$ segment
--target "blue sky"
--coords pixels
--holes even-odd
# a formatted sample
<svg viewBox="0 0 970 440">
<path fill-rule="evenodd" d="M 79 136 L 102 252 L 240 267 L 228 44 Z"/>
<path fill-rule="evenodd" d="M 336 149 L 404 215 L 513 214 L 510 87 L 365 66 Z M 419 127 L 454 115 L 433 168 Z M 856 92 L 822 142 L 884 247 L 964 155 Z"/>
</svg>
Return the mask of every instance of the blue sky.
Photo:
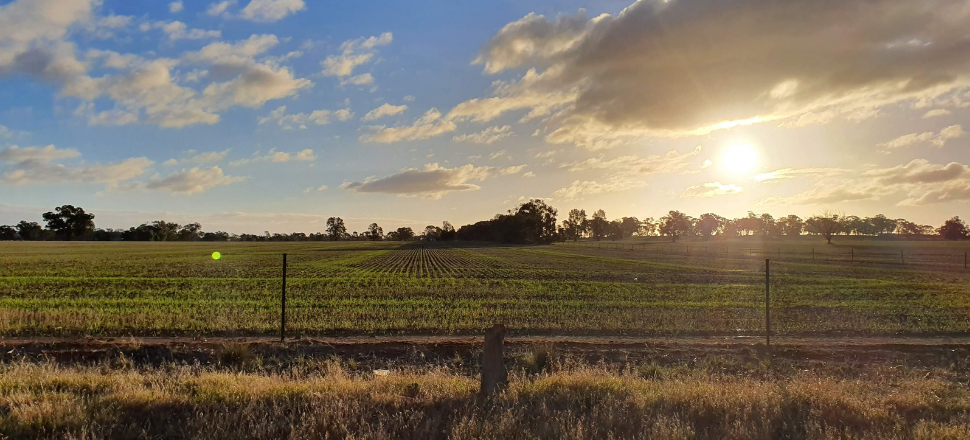
<svg viewBox="0 0 970 440">
<path fill-rule="evenodd" d="M 54 206 L 73 203 L 96 213 L 98 227 L 123 227 L 157 219 L 201 222 L 206 230 L 293 232 L 322 230 L 326 216 L 344 216 L 351 230 L 362 230 L 373 220 L 388 228 L 483 220 L 530 197 L 546 198 L 564 214 L 571 208 L 605 209 L 609 216 L 660 217 L 669 209 L 740 217 L 749 211 L 808 216 L 827 208 L 863 216 L 880 213 L 932 224 L 966 212 L 970 198 L 969 138 L 963 129 L 970 107 L 970 56 L 964 32 L 970 12 L 966 2 L 814 1 L 787 9 L 763 0 L 686 0 L 627 2 L 342 2 L 291 0 L 186 1 L 0 0 L 0 224 L 35 219 Z"/>
</svg>

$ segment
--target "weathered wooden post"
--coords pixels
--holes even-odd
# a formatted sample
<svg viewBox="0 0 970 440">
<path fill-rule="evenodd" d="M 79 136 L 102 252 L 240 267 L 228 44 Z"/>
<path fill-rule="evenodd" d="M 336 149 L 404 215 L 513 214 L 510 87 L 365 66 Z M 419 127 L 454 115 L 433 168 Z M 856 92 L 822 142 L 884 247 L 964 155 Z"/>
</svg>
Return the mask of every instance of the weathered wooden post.
<svg viewBox="0 0 970 440">
<path fill-rule="evenodd" d="M 485 336 L 481 375 L 481 395 L 487 396 L 492 394 L 507 384 L 508 377 L 504 362 L 504 339 L 506 331 L 505 325 L 497 324 L 487 330 Z"/>
<path fill-rule="evenodd" d="M 282 280 L 281 305 L 281 314 L 280 337 L 280 342 L 283 343 L 285 338 L 286 302 L 286 283 L 287 261 L 287 255 L 285 252 L 283 255 Z"/>
<path fill-rule="evenodd" d="M 765 265 L 766 270 L 765 279 L 765 314 L 766 336 L 766 347 L 770 347 L 771 326 L 770 325 L 770 295 L 769 291 L 770 285 L 770 260 L 766 258 Z"/>
</svg>

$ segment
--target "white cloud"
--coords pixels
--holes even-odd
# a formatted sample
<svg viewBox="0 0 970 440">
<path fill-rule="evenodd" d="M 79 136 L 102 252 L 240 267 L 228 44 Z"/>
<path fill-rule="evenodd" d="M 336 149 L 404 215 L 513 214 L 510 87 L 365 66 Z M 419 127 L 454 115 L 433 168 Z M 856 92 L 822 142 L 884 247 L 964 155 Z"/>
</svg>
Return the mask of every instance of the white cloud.
<svg viewBox="0 0 970 440">
<path fill-rule="evenodd" d="M 719 182 L 709 182 L 698 185 L 689 187 L 679 196 L 682 198 L 709 198 L 721 196 L 737 194 L 741 192 L 744 189 L 742 187 L 734 184 L 723 184 Z"/>
<path fill-rule="evenodd" d="M 284 129 L 291 129 L 295 128 L 306 129 L 308 124 L 312 124 L 320 126 L 331 124 L 333 118 L 343 122 L 349 120 L 353 117 L 353 113 L 348 109 L 342 109 L 334 111 L 328 110 L 315 110 L 308 114 L 306 113 L 286 114 L 286 106 L 280 106 L 268 115 L 257 120 L 260 125 L 269 122 L 275 122 Z"/>
<path fill-rule="evenodd" d="M 506 125 L 501 127 L 497 126 L 489 127 L 480 132 L 468 134 L 465 134 L 453 137 L 454 142 L 469 142 L 479 144 L 484 144 L 488 145 L 513 135 L 510 126 Z"/>
<path fill-rule="evenodd" d="M 58 149 L 52 145 L 45 147 L 22 147 L 12 146 L 0 151 L 0 162 L 6 163 L 0 176 L 0 183 L 20 185 L 35 184 L 78 183 L 93 183 L 104 184 L 111 188 L 118 186 L 122 182 L 143 175 L 153 162 L 143 157 L 133 158 L 111 163 L 88 163 L 66 164 L 59 162 L 80 158 L 80 153 L 73 149 Z"/>
<path fill-rule="evenodd" d="M 144 23 L 141 27 L 141 31 L 147 31 L 151 29 L 161 29 L 171 41 L 183 39 L 196 40 L 200 39 L 217 38 L 221 38 L 221 31 L 215 30 L 189 29 L 187 25 L 180 21 L 174 21 L 168 22 L 159 21 L 152 23 Z"/>
<path fill-rule="evenodd" d="M 228 164 L 231 166 L 239 166 L 262 162 L 272 162 L 281 163 L 293 161 L 298 161 L 311 162 L 317 160 L 314 151 L 310 149 L 305 149 L 296 153 L 292 153 L 277 151 L 275 148 L 268 151 L 266 155 L 262 155 L 257 151 L 250 159 L 242 159 L 233 161 Z"/>
<path fill-rule="evenodd" d="M 595 181 L 585 181 L 575 180 L 570 186 L 562 188 L 554 192 L 554 197 L 566 200 L 577 200 L 582 199 L 588 196 L 626 191 L 647 186 L 645 181 L 619 176 L 613 176 L 603 183 Z"/>
<path fill-rule="evenodd" d="M 170 13 L 177 13 L 182 11 L 183 9 L 183 2 L 180 0 L 169 3 L 168 7 Z"/>
<path fill-rule="evenodd" d="M 468 182 L 475 181 L 482 181 L 503 173 L 494 167 L 476 167 L 470 164 L 454 168 L 444 168 L 433 162 L 420 169 L 412 168 L 387 177 L 378 179 L 372 177 L 360 182 L 346 182 L 341 185 L 341 189 L 363 193 L 378 193 L 393 194 L 401 196 L 420 197 L 431 199 L 438 199 L 448 192 L 479 190 L 479 186 Z"/>
<path fill-rule="evenodd" d="M 402 113 L 408 109 L 407 105 L 395 106 L 386 103 L 368 112 L 362 119 L 364 121 L 372 121 L 384 117 L 397 115 Z"/>
<path fill-rule="evenodd" d="M 381 46 L 385 46 L 389 44 L 393 41 L 393 36 L 391 32 L 386 32 L 378 36 L 372 36 L 368 38 L 361 38 L 354 40 L 348 40 L 342 43 L 340 47 L 342 53 L 339 55 L 329 55 L 321 64 L 324 68 L 322 74 L 328 76 L 346 77 L 352 75 L 355 68 L 369 62 L 375 55 L 375 49 Z M 369 83 L 373 81 L 371 76 Z M 363 81 L 363 79 L 359 79 L 356 81 Z"/>
<path fill-rule="evenodd" d="M 403 97 L 403 100 L 406 102 L 412 102 L 416 100 L 416 98 L 412 95 L 407 95 Z"/>
<path fill-rule="evenodd" d="M 441 114 L 436 108 L 431 108 L 412 125 L 396 127 L 378 126 L 369 126 L 365 128 L 368 132 L 359 136 L 359 141 L 374 143 L 390 143 L 402 141 L 409 141 L 426 139 L 456 130 L 456 125 L 450 120 L 443 118 Z"/>
<path fill-rule="evenodd" d="M 340 86 L 349 85 L 366 85 L 373 84 L 374 80 L 373 76 L 369 73 L 363 73 L 365 74 L 356 75 L 340 81 Z"/>
<path fill-rule="evenodd" d="M 952 114 L 949 110 L 945 109 L 935 109 L 929 111 L 924 114 L 922 118 L 925 119 L 941 116 L 944 116 Z"/>
<path fill-rule="evenodd" d="M 684 170 L 689 164 L 690 159 L 700 154 L 702 148 L 698 146 L 692 151 L 681 154 L 673 149 L 662 156 L 656 155 L 643 158 L 634 155 L 620 157 L 608 160 L 601 156 L 578 162 L 566 163 L 559 166 L 573 172 L 594 169 L 603 169 L 619 173 L 643 175 L 678 172 Z"/>
<path fill-rule="evenodd" d="M 258 22 L 274 22 L 300 11 L 305 8 L 305 4 L 303 0 L 253 0 L 244 7 L 240 13 L 241 18 Z"/>
<path fill-rule="evenodd" d="M 531 171 L 523 174 L 522 177 L 527 178 L 532 178 L 537 176 L 532 172 Z"/>
<path fill-rule="evenodd" d="M 509 111 L 528 110 L 527 116 L 551 115 L 542 122 L 549 126 L 547 142 L 570 143 L 591 149 L 606 148 L 647 136 L 680 136 L 769 121 L 797 124 L 823 123 L 837 117 L 859 120 L 879 115 L 881 107 L 907 102 L 917 107 L 949 92 L 970 87 L 970 46 L 962 44 L 970 12 L 962 3 L 945 0 L 902 2 L 895 0 L 853 0 L 826 2 L 766 2 L 759 0 L 741 0 L 725 3 L 702 0 L 638 1 L 617 14 L 588 18 L 582 9 L 577 15 L 551 18 L 530 14 L 503 27 L 482 49 L 476 60 L 489 75 L 514 69 L 526 72 L 518 81 L 500 81 L 491 97 L 468 100 L 449 112 L 449 117 L 488 120 Z M 856 23 L 852 35 L 834 42 L 832 35 L 843 35 L 843 22 Z M 920 44 L 901 44 L 913 40 L 916 35 Z"/>
<path fill-rule="evenodd" d="M 226 17 L 228 8 L 233 5 L 236 4 L 236 0 L 225 0 L 220 2 L 211 4 L 207 7 L 206 13 L 211 16 L 218 16 L 222 15 Z"/>
<path fill-rule="evenodd" d="M 953 125 L 943 129 L 938 133 L 931 132 L 915 133 L 904 135 L 880 145 L 888 149 L 897 149 L 919 144 L 928 143 L 937 147 L 943 147 L 950 140 L 960 138 L 967 135 L 960 125 Z"/>
<path fill-rule="evenodd" d="M 323 185 L 316 188 L 312 187 L 309 187 L 304 190 L 304 194 L 307 194 L 315 191 L 318 192 L 322 192 L 326 191 L 329 187 L 327 185 Z"/>
<path fill-rule="evenodd" d="M 225 176 L 223 170 L 217 166 L 209 168 L 193 168 L 177 172 L 165 177 L 154 176 L 143 185 L 139 185 L 125 189 L 134 189 L 141 188 L 169 192 L 175 194 L 190 195 L 204 192 L 214 187 L 240 182 L 246 179 L 242 177 Z"/>
<path fill-rule="evenodd" d="M 792 179 L 800 176 L 827 177 L 841 174 L 849 172 L 849 170 L 838 168 L 812 168 L 798 169 L 787 168 L 751 176 L 750 179 L 756 182 L 769 182 Z"/>
<path fill-rule="evenodd" d="M 231 149 L 227 149 L 222 151 L 198 152 L 195 150 L 188 150 L 182 153 L 180 158 L 173 158 L 163 163 L 163 165 L 169 166 L 182 165 L 195 165 L 220 162 L 226 159 Z"/>
<path fill-rule="evenodd" d="M 488 159 L 493 160 L 501 158 L 506 157 L 507 153 L 507 150 L 503 149 L 502 149 L 490 155 Z"/>
<path fill-rule="evenodd" d="M 16 137 L 23 136 L 29 133 L 26 132 L 13 130 L 1 124 L 0 125 L 0 138 L 4 138 L 9 139 Z"/>
</svg>

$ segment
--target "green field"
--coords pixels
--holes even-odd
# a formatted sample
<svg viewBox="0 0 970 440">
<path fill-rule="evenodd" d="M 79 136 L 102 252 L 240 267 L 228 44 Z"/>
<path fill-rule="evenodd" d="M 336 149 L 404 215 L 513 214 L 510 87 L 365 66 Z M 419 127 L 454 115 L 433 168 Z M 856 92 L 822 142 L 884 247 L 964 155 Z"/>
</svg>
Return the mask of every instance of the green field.
<svg viewBox="0 0 970 440">
<path fill-rule="evenodd" d="M 768 240 L 746 239 L 676 242 L 645 238 L 614 242 L 585 242 L 529 247 L 383 242 L 289 243 L 0 243 L 0 335 L 270 335 L 278 331 L 281 255 L 288 253 L 288 329 L 295 335 L 398 333 L 429 334 L 476 333 L 498 321 L 523 334 L 754 334 L 763 331 L 765 258 L 771 258 L 772 328 L 778 334 L 953 334 L 970 332 L 970 270 L 963 268 L 968 242 L 898 241 L 838 236 L 830 247 L 816 237 Z M 214 250 L 223 253 L 218 262 L 209 256 Z"/>
</svg>

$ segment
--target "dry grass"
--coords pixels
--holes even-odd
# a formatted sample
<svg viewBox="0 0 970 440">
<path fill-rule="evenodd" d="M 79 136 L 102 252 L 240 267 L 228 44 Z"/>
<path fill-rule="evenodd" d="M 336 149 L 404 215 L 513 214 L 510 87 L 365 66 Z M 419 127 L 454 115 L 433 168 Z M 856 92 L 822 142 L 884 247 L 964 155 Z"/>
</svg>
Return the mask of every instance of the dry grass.
<svg viewBox="0 0 970 440">
<path fill-rule="evenodd" d="M 361 439 L 424 438 L 564 438 L 746 439 L 773 438 L 934 439 L 970 437 L 970 389 L 942 374 L 889 373 L 863 380 L 841 378 L 806 372 L 790 377 L 759 379 L 713 375 L 700 371 L 677 374 L 645 374 L 635 367 L 613 372 L 601 367 L 555 367 L 552 372 L 527 373 L 517 369 L 507 390 L 489 401 L 479 399 L 477 380 L 442 368 L 393 371 L 387 378 L 354 372 L 336 359 L 274 373 L 185 364 L 140 368 L 122 362 L 82 366 L 59 366 L 48 363 L 18 362 L 0 365 L 0 435 L 11 438 L 357 438 Z"/>
</svg>

